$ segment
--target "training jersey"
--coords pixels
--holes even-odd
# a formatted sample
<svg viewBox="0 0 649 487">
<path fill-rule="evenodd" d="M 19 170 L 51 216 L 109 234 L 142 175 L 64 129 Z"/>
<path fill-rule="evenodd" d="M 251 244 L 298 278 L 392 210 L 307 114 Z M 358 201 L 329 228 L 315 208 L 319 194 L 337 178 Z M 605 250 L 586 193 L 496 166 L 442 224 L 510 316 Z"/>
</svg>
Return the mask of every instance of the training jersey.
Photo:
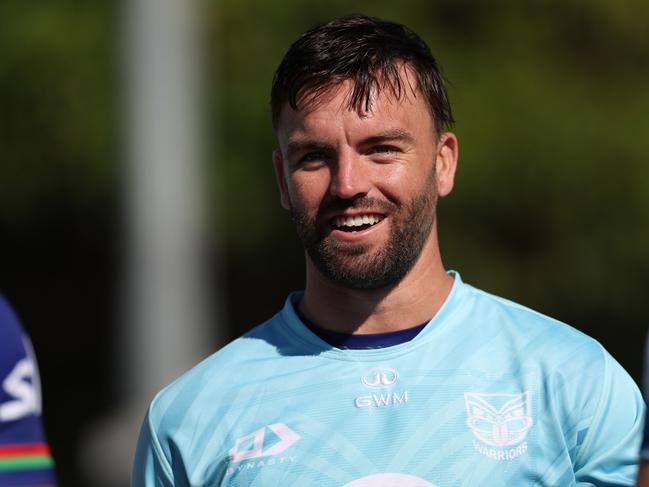
<svg viewBox="0 0 649 487">
<path fill-rule="evenodd" d="M 20 325 L 16 316 L 5 300 L 0 295 L 0 486 L 8 486 L 54 484 L 55 479 L 50 451 L 45 439 L 41 422 L 41 406 L 40 387 L 36 362 L 29 342 Z"/>
<path fill-rule="evenodd" d="M 463 283 L 458 273 L 454 273 L 454 286 L 441 308 L 420 333 L 408 342 L 385 348 L 358 350 L 339 349 L 327 344 L 302 323 L 294 309 L 302 294 L 290 294 L 281 312 L 214 354 L 160 392 L 153 400 L 141 430 L 131 486 L 301 486 L 390 487 L 634 485 L 644 406 L 634 381 L 599 343 L 567 325 Z"/>
</svg>

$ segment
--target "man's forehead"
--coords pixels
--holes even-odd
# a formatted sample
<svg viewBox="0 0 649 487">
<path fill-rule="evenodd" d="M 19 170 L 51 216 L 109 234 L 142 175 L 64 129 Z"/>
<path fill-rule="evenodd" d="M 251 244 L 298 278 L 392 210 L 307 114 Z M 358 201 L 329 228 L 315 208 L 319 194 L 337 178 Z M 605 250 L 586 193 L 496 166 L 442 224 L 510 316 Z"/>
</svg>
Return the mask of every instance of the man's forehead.
<svg viewBox="0 0 649 487">
<path fill-rule="evenodd" d="M 410 80 L 406 79 L 401 84 L 401 89 L 397 90 L 386 82 L 372 84 L 366 96 L 359 100 L 354 99 L 356 85 L 354 81 L 349 79 L 314 88 L 303 90 L 296 99 L 296 105 L 294 109 L 287 101 L 283 104 L 278 122 L 278 132 L 288 123 L 293 126 L 298 120 L 300 125 L 305 124 L 311 115 L 326 107 L 327 115 L 334 117 L 343 117 L 353 112 L 360 118 L 371 118 L 379 111 L 396 109 L 403 107 L 409 110 L 416 110 L 423 107 L 426 111 L 430 113 L 425 97 L 414 82 L 411 73 Z"/>
</svg>

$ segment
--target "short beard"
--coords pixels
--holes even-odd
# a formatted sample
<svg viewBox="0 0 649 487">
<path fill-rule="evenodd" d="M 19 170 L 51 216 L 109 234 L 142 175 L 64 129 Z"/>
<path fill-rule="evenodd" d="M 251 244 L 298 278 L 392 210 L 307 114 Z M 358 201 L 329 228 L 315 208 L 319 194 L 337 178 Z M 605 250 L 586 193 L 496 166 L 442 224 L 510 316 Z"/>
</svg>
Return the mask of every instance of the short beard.
<svg viewBox="0 0 649 487">
<path fill-rule="evenodd" d="M 391 233 L 385 246 L 372 254 L 367 254 L 365 245 L 359 244 L 348 244 L 329 240 L 317 230 L 316 219 L 307 215 L 305 211 L 292 207 L 291 216 L 296 225 L 297 232 L 310 258 L 320 273 L 335 284 L 346 288 L 360 290 L 371 290 L 383 288 L 397 284 L 413 267 L 430 235 L 435 219 L 437 196 L 435 191 L 433 167 L 432 175 L 424 189 L 402 206 L 370 198 L 363 198 L 356 200 L 339 200 L 332 202 L 320 211 L 334 208 L 379 209 L 390 210 Z"/>
</svg>

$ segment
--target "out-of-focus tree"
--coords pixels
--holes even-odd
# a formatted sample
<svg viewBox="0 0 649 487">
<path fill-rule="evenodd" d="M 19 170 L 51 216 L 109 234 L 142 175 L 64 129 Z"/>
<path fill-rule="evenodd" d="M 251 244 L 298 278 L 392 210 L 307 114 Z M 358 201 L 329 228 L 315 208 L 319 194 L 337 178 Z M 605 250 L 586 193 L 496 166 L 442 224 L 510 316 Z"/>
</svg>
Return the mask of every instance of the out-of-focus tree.
<svg viewBox="0 0 649 487">
<path fill-rule="evenodd" d="M 64 0 L 57 2 L 38 1 L 34 2 L 0 1 L 0 141 L 2 165 L 0 200 L 0 220 L 4 225 L 17 224 L 22 225 L 34 219 L 38 213 L 51 210 L 48 205 L 65 197 L 83 206 L 102 204 L 115 183 L 117 146 L 116 131 L 116 88 L 119 79 L 116 72 L 115 47 L 116 43 L 113 7 L 101 2 L 79 2 Z"/>
</svg>

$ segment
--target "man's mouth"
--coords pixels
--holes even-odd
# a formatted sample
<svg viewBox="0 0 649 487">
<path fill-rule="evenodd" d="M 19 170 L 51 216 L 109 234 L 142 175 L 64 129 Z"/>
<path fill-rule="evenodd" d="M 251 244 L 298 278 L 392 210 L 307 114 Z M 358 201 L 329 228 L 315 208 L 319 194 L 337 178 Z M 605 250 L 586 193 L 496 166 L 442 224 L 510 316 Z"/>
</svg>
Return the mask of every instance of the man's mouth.
<svg viewBox="0 0 649 487">
<path fill-rule="evenodd" d="M 375 214 L 358 214 L 360 215 L 348 216 L 337 216 L 332 219 L 332 223 L 333 227 L 339 230 L 347 232 L 357 232 L 368 228 L 380 222 L 384 217 L 383 215 Z"/>
</svg>

